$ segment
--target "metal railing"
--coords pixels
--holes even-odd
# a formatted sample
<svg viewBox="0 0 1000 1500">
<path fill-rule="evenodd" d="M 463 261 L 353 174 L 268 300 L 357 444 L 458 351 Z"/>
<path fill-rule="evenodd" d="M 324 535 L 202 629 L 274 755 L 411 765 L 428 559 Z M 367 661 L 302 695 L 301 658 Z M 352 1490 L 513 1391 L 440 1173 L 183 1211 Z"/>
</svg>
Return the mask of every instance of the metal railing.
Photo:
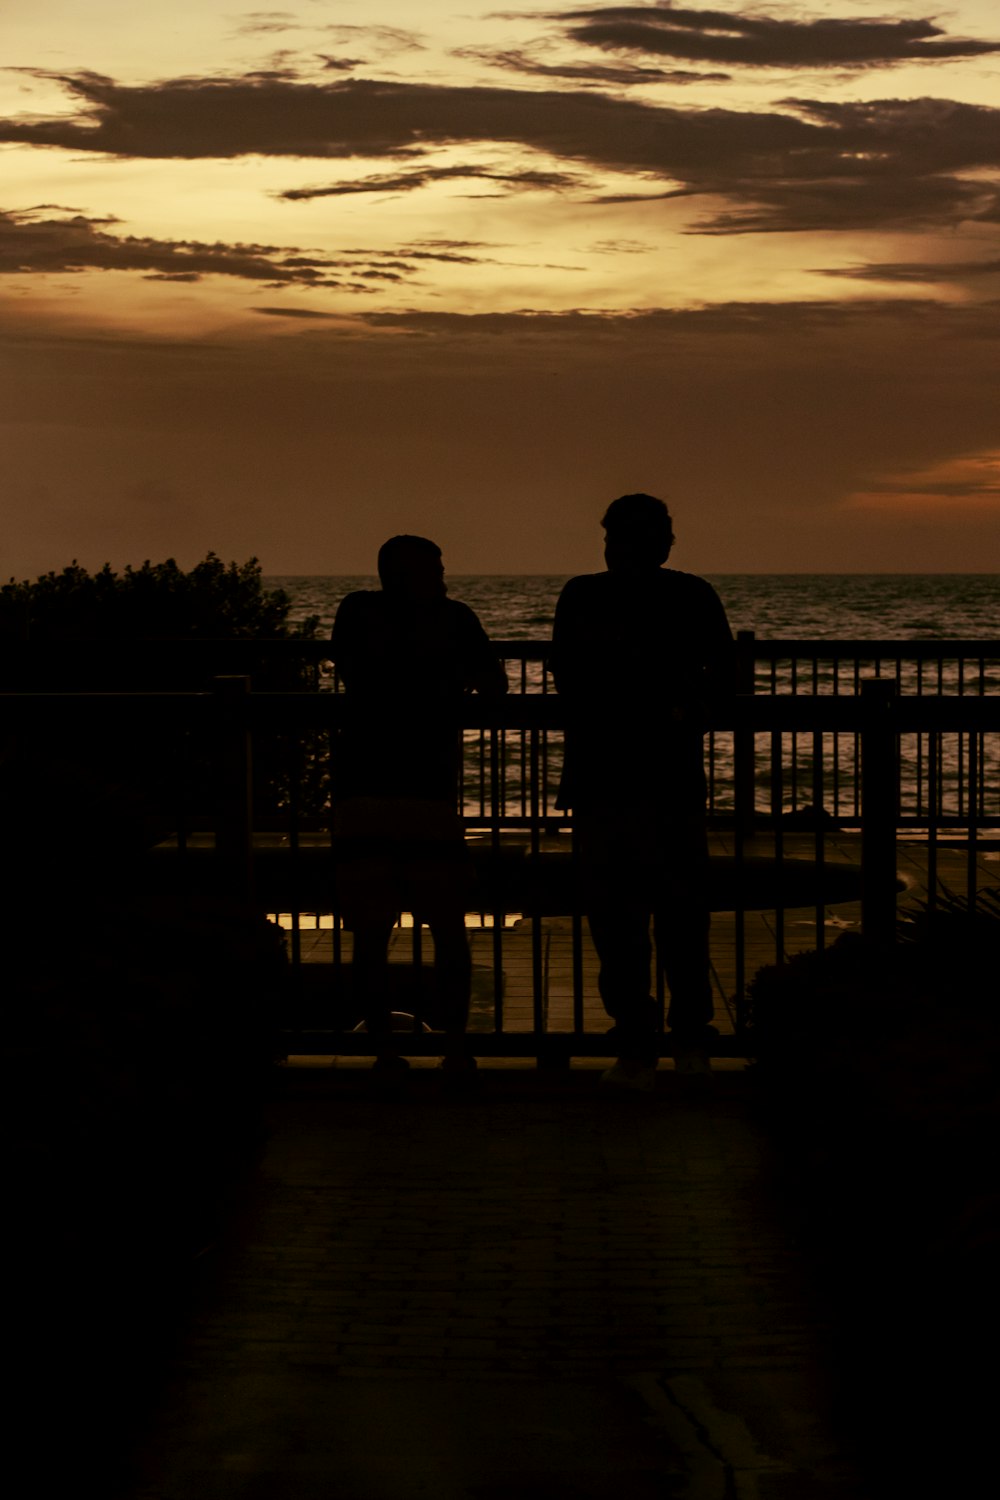
<svg viewBox="0 0 1000 1500">
<path fill-rule="evenodd" d="M 716 744 L 709 811 L 719 1010 L 726 1032 L 719 1049 L 740 1051 L 746 983 L 759 962 L 781 962 L 795 946 L 823 946 L 832 912 L 837 927 L 857 923 L 872 940 L 891 942 L 896 919 L 901 836 L 918 848 L 922 886 L 931 909 L 943 883 L 973 900 L 1000 823 L 1000 696 L 899 695 L 892 677 L 860 682 L 858 694 L 743 695 L 714 713 L 706 742 Z M 336 846 L 328 813 L 335 786 L 335 743 L 346 702 L 333 693 L 251 693 L 246 678 L 219 679 L 213 692 L 185 694 L 9 694 L 0 696 L 0 711 L 8 735 L 59 736 L 75 745 L 132 744 L 137 784 L 154 785 L 160 837 L 144 863 L 149 879 L 227 893 L 281 918 L 288 931 L 292 979 L 284 1019 L 290 1051 L 365 1052 L 350 994 L 350 937 L 339 916 Z M 558 694 L 525 692 L 494 703 L 466 700 L 460 727 L 474 753 L 466 759 L 465 826 L 480 882 L 469 924 L 474 943 L 476 1047 L 484 1052 L 558 1056 L 601 1051 L 606 1021 L 596 999 L 594 962 L 576 888 L 572 818 L 553 806 L 553 771 L 564 717 Z M 429 938 L 413 925 L 396 934 L 394 977 L 419 1023 L 424 1007 Z M 420 1032 L 406 1046 L 433 1052 L 437 1039 Z M 838 807 L 836 791 L 843 781 L 851 792 Z"/>
<path fill-rule="evenodd" d="M 0 663 L 0 686 L 25 692 L 40 681 L 70 692 L 83 683 L 118 690 L 156 686 L 208 688 L 219 673 L 249 676 L 255 690 L 292 690 L 337 695 L 341 688 L 329 641 L 232 639 L 113 642 L 20 643 Z M 846 697 L 858 695 L 867 680 L 890 681 L 901 697 L 988 697 L 1000 694 L 1000 640 L 757 639 L 753 631 L 740 631 L 735 642 L 739 692 L 759 697 Z M 705 740 L 709 814 L 718 821 L 734 818 L 737 786 L 744 817 L 759 824 L 786 814 L 805 822 L 819 814 L 837 826 L 857 825 L 860 815 L 860 741 L 853 731 L 827 730 L 819 758 L 811 731 L 789 731 L 779 746 L 759 736 L 752 744 L 748 724 L 711 728 Z M 966 789 L 974 778 L 978 805 L 990 808 L 989 755 L 960 737 L 917 727 L 902 740 L 900 764 L 901 826 L 923 827 L 932 810 L 939 821 L 964 817 Z M 502 733 L 498 746 L 502 816 L 531 827 L 531 787 L 541 819 L 552 823 L 561 816 L 555 804 L 562 766 L 562 735 L 558 726 L 544 726 L 537 744 L 539 779 L 529 775 L 530 739 L 513 724 Z M 493 643 L 508 671 L 512 697 L 548 697 L 555 692 L 549 661 L 551 641 L 507 638 Z M 461 811 L 481 820 L 487 817 L 491 749 L 482 730 L 466 731 Z M 289 768 L 289 778 L 312 780 L 312 798 L 300 798 L 300 817 L 321 820 L 333 788 L 315 753 Z M 776 779 L 773 754 L 781 754 L 782 776 Z M 968 754 L 972 753 L 975 778 L 970 777 Z"/>
</svg>

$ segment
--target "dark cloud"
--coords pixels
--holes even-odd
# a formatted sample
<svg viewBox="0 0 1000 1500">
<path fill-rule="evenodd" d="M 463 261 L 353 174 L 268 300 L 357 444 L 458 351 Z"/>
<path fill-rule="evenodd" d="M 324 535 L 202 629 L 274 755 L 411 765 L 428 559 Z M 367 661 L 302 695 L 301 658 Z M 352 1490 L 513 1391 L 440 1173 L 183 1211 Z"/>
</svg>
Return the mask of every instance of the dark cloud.
<svg viewBox="0 0 1000 1500">
<path fill-rule="evenodd" d="M 812 300 L 778 302 L 731 302 L 691 308 L 657 308 L 628 311 L 584 309 L 474 313 L 426 311 L 377 311 L 355 315 L 371 327 L 463 340 L 483 337 L 603 341 L 623 341 L 640 346 L 646 341 L 692 333 L 700 336 L 769 333 L 808 338 L 820 331 L 851 333 L 878 320 L 893 324 L 935 324 L 943 320 L 956 326 L 970 321 L 966 311 L 947 307 L 931 299 L 858 299 L 850 301 Z"/>
<path fill-rule="evenodd" d="M 536 76 L 566 78 L 602 85 L 636 86 L 665 83 L 681 85 L 700 83 L 730 81 L 731 75 L 726 73 L 662 68 L 632 64 L 613 66 L 594 63 L 546 63 L 534 57 L 526 50 L 493 50 L 483 47 L 454 49 L 453 55 L 510 71 Z"/>
<path fill-rule="evenodd" d="M 758 177 L 703 179 L 697 189 L 724 197 L 735 206 L 711 213 L 694 226 L 693 232 L 718 234 L 832 230 L 907 229 L 967 222 L 993 223 L 1000 219 L 1000 183 L 980 175 L 960 176 L 1000 166 L 1000 110 L 938 99 L 843 102 L 795 98 L 781 102 L 834 132 L 839 148 L 796 155 L 769 175 L 765 168 Z"/>
<path fill-rule="evenodd" d="M 928 20 L 845 19 L 789 20 L 727 12 L 649 5 L 598 7 L 549 13 L 550 18 L 566 24 L 568 35 L 577 41 L 609 51 L 635 51 L 696 61 L 759 67 L 860 68 L 988 55 L 1000 50 L 1000 42 L 947 37 L 942 29 Z"/>
<path fill-rule="evenodd" d="M 335 313 L 296 307 L 264 306 L 258 306 L 250 309 L 252 312 L 263 315 L 283 318 L 305 320 L 329 320 L 337 318 L 341 315 Z"/>
<path fill-rule="evenodd" d="M 0 214 L 0 274 L 71 273 L 93 270 L 146 272 L 150 279 L 196 281 L 207 275 L 222 275 L 246 280 L 304 286 L 337 284 L 329 275 L 329 263 L 274 246 L 209 244 L 193 241 L 167 241 L 141 236 L 109 235 L 101 226 L 109 221 L 77 215 L 67 219 L 40 218 L 37 210 Z"/>
<path fill-rule="evenodd" d="M 498 242 L 460 239 L 441 237 L 418 239 L 410 243 L 420 248 L 428 248 L 454 250 L 488 249 L 505 248 L 503 244 Z"/>
<path fill-rule="evenodd" d="M 493 258 L 469 253 L 468 249 L 448 248 L 452 243 L 456 246 L 474 246 L 476 242 L 450 241 L 440 241 L 442 248 L 434 248 L 438 241 L 416 241 L 411 244 L 399 246 L 391 254 L 405 259 L 391 261 L 384 263 L 390 268 L 405 268 L 408 261 L 427 260 L 466 265 L 485 264 L 505 264 Z M 342 250 L 339 254 L 363 256 L 367 259 L 390 252 L 355 248 Z"/>
<path fill-rule="evenodd" d="M 501 264 L 492 257 L 483 257 L 455 251 L 438 251 L 418 249 L 408 249 L 404 247 L 400 252 L 416 260 L 426 260 L 465 265 L 478 264 Z"/>
<path fill-rule="evenodd" d="M 981 261 L 903 262 L 870 263 L 841 268 L 815 268 L 815 274 L 856 280 L 905 284 L 963 282 L 985 276 L 1000 275 L 1000 259 Z"/>
<path fill-rule="evenodd" d="M 453 245 L 474 247 L 478 242 L 422 240 L 398 246 L 392 253 L 397 259 L 381 260 L 372 266 L 372 270 L 397 270 L 412 274 L 419 268 L 413 263 L 426 261 L 469 266 L 497 266 L 510 268 L 551 269 L 578 271 L 586 268 L 572 265 L 513 261 L 480 254 L 471 254 L 468 249 L 448 248 Z M 389 254 L 390 252 L 365 248 L 341 249 L 340 256 L 360 256 L 370 261 L 376 257 Z"/>
<path fill-rule="evenodd" d="M 361 278 L 368 280 L 383 280 L 398 283 L 407 279 L 406 274 L 411 268 L 404 268 L 404 271 L 397 271 L 375 268 L 361 271 L 357 273 Z"/>
<path fill-rule="evenodd" d="M 1000 165 L 1000 109 L 932 97 L 838 102 L 814 98 L 792 97 L 779 101 L 783 106 L 796 110 L 819 125 L 833 128 L 841 138 L 845 174 L 854 169 L 876 173 L 901 166 L 912 173 L 949 171 Z"/>
<path fill-rule="evenodd" d="M 742 205 L 709 214 L 691 226 L 689 232 L 715 235 L 842 230 L 911 230 L 969 222 L 995 222 L 1000 204 L 1000 184 L 948 176 L 902 177 L 821 180 L 809 183 L 793 182 L 719 184 L 715 191 Z"/>
<path fill-rule="evenodd" d="M 84 211 L 81 207 L 64 205 L 53 203 L 42 203 L 29 206 L 21 211 L 24 216 L 46 211 L 72 215 L 81 215 Z M 99 220 L 91 216 L 90 223 L 100 222 L 105 223 L 117 222 L 114 216 L 106 216 Z"/>
<path fill-rule="evenodd" d="M 349 247 L 338 249 L 336 265 L 349 268 L 355 274 L 375 277 L 381 273 L 402 273 L 398 280 L 413 276 L 419 268 L 419 263 L 432 262 L 465 266 L 495 266 L 536 269 L 546 264 L 515 262 L 479 253 L 484 249 L 504 248 L 489 242 L 431 238 L 417 240 L 397 246 L 390 250 L 384 247 Z M 295 265 L 300 258 L 288 255 L 282 263 L 287 267 Z M 546 267 L 565 270 L 582 270 L 581 266 Z M 362 273 L 356 261 L 368 262 L 368 270 Z"/>
<path fill-rule="evenodd" d="M 364 64 L 364 59 L 358 58 L 335 58 L 321 53 L 321 59 L 325 70 L 340 72 L 349 72 Z"/>
<path fill-rule="evenodd" d="M 628 238 L 613 239 L 598 241 L 587 247 L 590 252 L 601 254 L 644 254 L 652 252 L 656 247 L 652 244 Z"/>
<path fill-rule="evenodd" d="M 592 203 L 609 205 L 630 203 L 662 201 L 675 198 L 691 197 L 701 190 L 682 188 L 665 190 L 658 192 L 624 192 L 599 194 L 588 200 Z"/>
<path fill-rule="evenodd" d="M 82 115 L 48 120 L 0 120 L 0 140 L 147 158 L 223 158 L 251 154 L 321 158 L 397 156 L 424 152 L 432 146 L 473 140 L 517 144 L 605 167 L 668 173 L 712 170 L 719 161 L 749 170 L 771 155 L 829 145 L 830 125 L 806 122 L 789 113 L 753 114 L 725 110 L 681 111 L 586 92 L 463 87 L 352 79 L 323 84 L 294 84 L 283 80 L 181 79 L 132 88 L 91 72 L 57 76 L 82 107 Z"/>
<path fill-rule="evenodd" d="M 85 107 L 77 118 L 0 120 L 0 140 L 140 157 L 229 157 L 254 153 L 327 159 L 361 157 L 412 161 L 439 146 L 471 142 L 521 147 L 579 166 L 633 174 L 635 187 L 589 199 L 598 203 L 695 193 L 728 201 L 697 223 L 695 232 L 718 233 L 917 226 L 971 219 L 992 223 L 998 214 L 994 186 L 961 175 L 1000 167 L 1000 110 L 939 99 L 840 102 L 792 97 L 770 111 L 671 108 L 584 91 L 460 87 L 365 80 L 300 85 L 283 80 L 181 79 L 132 89 L 93 74 L 75 74 L 61 80 Z M 293 189 L 281 195 L 290 200 L 364 192 L 400 192 L 461 175 L 499 182 L 507 189 L 573 190 L 585 185 L 572 171 L 420 165 L 316 188 Z"/>
<path fill-rule="evenodd" d="M 288 190 L 278 195 L 282 199 L 294 201 L 325 197 L 372 193 L 392 193 L 409 192 L 439 181 L 474 179 L 503 183 L 513 191 L 537 189 L 555 191 L 580 186 L 582 180 L 578 175 L 533 169 L 506 171 L 470 164 L 439 167 L 417 168 L 404 172 L 376 174 L 360 179 L 347 180 L 322 187 Z"/>
</svg>

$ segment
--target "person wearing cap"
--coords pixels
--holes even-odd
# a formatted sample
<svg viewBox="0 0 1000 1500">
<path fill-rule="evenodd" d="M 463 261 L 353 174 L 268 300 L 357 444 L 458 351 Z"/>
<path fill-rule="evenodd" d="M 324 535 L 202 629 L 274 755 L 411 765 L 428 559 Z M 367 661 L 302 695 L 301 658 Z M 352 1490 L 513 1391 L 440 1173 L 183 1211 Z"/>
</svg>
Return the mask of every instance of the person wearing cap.
<svg viewBox="0 0 1000 1500">
<path fill-rule="evenodd" d="M 670 992 L 668 1020 L 676 1066 L 686 1071 L 708 1070 L 713 1006 L 709 959 L 708 865 L 703 754 L 704 712 L 709 699 L 733 691 L 734 641 L 721 600 L 706 579 L 665 567 L 674 543 L 672 520 L 664 501 L 643 492 L 616 498 L 603 517 L 606 571 L 572 578 L 563 589 L 556 608 L 551 659 L 556 688 L 566 703 L 565 760 L 558 805 L 573 809 L 582 896 L 599 962 L 599 993 L 611 1020 L 618 1061 L 603 1077 L 608 1084 L 639 1090 L 652 1090 L 659 1051 L 656 1002 L 651 995 L 651 921 L 655 927 L 657 957 Z"/>
</svg>

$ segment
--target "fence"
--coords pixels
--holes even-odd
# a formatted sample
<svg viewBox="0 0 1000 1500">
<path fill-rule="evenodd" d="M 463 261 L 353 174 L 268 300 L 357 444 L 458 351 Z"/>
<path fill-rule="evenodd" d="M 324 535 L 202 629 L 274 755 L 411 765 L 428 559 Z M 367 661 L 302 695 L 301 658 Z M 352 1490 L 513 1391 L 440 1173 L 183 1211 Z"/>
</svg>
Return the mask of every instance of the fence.
<svg viewBox="0 0 1000 1500">
<path fill-rule="evenodd" d="M 793 945 L 823 945 L 831 915 L 838 927 L 857 921 L 872 939 L 891 942 L 895 927 L 902 839 L 930 906 L 944 883 L 973 899 L 1000 828 L 1000 698 L 982 690 L 952 695 L 899 695 L 893 673 L 848 693 L 747 694 L 716 710 L 708 727 L 713 905 L 716 929 L 721 1051 L 740 1051 L 746 981 L 758 962 L 781 961 Z M 292 981 L 284 1018 L 289 1051 L 364 1052 L 350 993 L 350 935 L 339 921 L 335 845 L 327 817 L 334 743 L 345 705 L 338 693 L 251 693 L 246 678 L 219 679 L 213 692 L 182 694 L 6 694 L 0 700 L 7 732 L 134 747 L 139 781 L 155 782 L 160 835 L 145 864 L 150 880 L 227 892 L 281 918 L 288 931 Z M 468 913 L 475 965 L 473 1028 L 482 1053 L 560 1056 L 602 1052 L 605 1021 L 595 994 L 595 967 L 576 891 L 572 820 L 553 806 L 554 774 L 563 720 L 559 697 L 540 686 L 492 704 L 468 699 L 460 728 L 466 740 L 464 823 L 480 881 L 475 910 Z M 411 923 L 396 933 L 393 978 L 402 1009 L 420 1021 L 433 1012 L 428 936 Z M 436 1039 L 420 1030 L 407 1044 L 409 1051 L 435 1051 Z"/>
<path fill-rule="evenodd" d="M 288 689 L 336 695 L 340 686 L 328 641 L 231 639 L 19 644 L 0 665 L 0 685 L 25 692 L 41 681 L 72 692 L 81 684 L 117 690 L 158 684 L 173 688 L 208 687 L 219 673 L 249 676 L 255 689 Z M 891 681 L 901 697 L 987 697 L 1000 693 L 1000 640 L 758 640 L 752 631 L 740 631 L 736 645 L 739 691 L 757 697 L 846 697 L 858 695 L 867 680 Z M 734 818 L 737 784 L 744 816 L 760 822 L 786 814 L 806 822 L 819 808 L 836 827 L 858 825 L 860 818 L 860 741 L 853 731 L 828 731 L 818 758 L 810 731 L 789 731 L 781 743 L 781 777 L 772 764 L 776 741 L 760 736 L 750 745 L 747 726 L 713 727 L 705 739 L 709 814 L 718 821 Z M 989 779 L 989 757 L 982 746 L 972 747 L 974 775 L 970 775 L 968 740 L 952 732 L 935 738 L 923 727 L 907 732 L 900 745 L 900 827 L 923 828 L 932 812 L 940 827 L 952 819 L 964 824 L 966 789 L 972 784 L 977 807 L 989 811 L 994 794 Z M 502 815 L 506 826 L 531 826 L 529 740 L 511 725 L 498 742 Z M 494 643 L 507 668 L 513 697 L 552 696 L 551 641 L 509 638 Z M 468 817 L 487 819 L 491 751 L 484 734 L 471 728 L 466 734 L 462 810 Z M 560 728 L 544 725 L 538 743 L 537 812 L 550 823 L 561 817 L 554 804 L 563 760 Z M 300 819 L 322 820 L 332 789 L 315 756 L 290 766 L 290 776 L 311 784 L 310 797 L 299 791 Z"/>
</svg>

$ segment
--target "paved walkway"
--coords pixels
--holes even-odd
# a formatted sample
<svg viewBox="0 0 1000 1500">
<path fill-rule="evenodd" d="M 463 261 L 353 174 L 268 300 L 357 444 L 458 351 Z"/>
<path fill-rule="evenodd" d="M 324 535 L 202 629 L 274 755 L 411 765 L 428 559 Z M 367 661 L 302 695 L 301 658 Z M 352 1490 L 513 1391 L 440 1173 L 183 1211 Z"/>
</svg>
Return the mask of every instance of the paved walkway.
<svg viewBox="0 0 1000 1500">
<path fill-rule="evenodd" d="M 679 1077 L 664 1065 L 655 1097 L 605 1098 L 593 1067 L 554 1076 L 502 1064 L 485 1070 L 480 1100 L 446 1101 L 434 1070 L 416 1068 L 405 1101 L 378 1103 L 361 1068 L 288 1068 L 273 1110 L 269 1145 L 245 1215 L 210 1257 L 160 1404 L 135 1461 L 128 1500 L 486 1500 L 565 1496 L 591 1500 L 823 1500 L 867 1495 L 833 1429 L 826 1369 L 829 1330 L 808 1287 L 768 1167 L 766 1144 L 753 1120 L 750 1077 L 736 1064 L 702 1080 Z"/>
</svg>

